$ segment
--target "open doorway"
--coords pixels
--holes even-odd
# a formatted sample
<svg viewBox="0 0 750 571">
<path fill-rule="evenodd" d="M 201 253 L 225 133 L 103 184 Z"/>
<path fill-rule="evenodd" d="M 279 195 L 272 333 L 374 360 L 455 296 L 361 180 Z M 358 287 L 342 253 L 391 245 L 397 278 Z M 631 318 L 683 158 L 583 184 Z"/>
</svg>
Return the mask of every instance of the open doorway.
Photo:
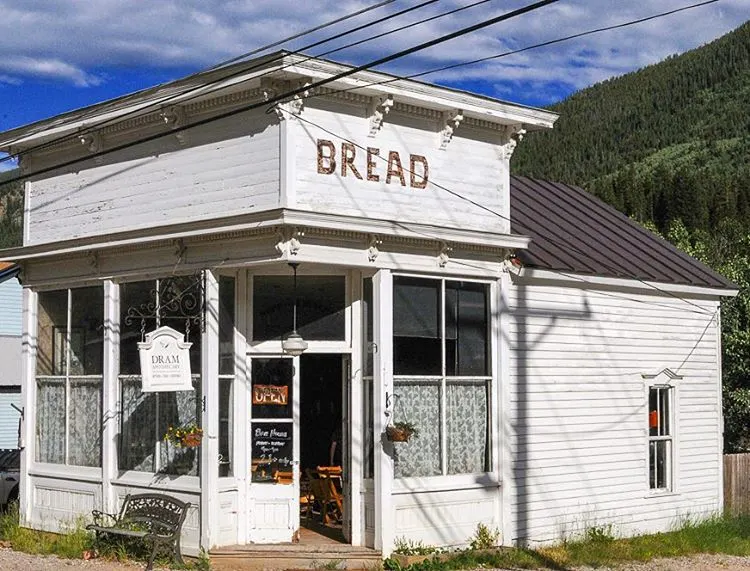
<svg viewBox="0 0 750 571">
<path fill-rule="evenodd" d="M 321 535 L 331 540 L 345 542 L 343 528 L 345 513 L 343 488 L 346 453 L 342 428 L 343 410 L 343 359 L 341 354 L 308 354 L 300 357 L 300 489 L 302 495 L 300 521 L 307 532 Z"/>
</svg>

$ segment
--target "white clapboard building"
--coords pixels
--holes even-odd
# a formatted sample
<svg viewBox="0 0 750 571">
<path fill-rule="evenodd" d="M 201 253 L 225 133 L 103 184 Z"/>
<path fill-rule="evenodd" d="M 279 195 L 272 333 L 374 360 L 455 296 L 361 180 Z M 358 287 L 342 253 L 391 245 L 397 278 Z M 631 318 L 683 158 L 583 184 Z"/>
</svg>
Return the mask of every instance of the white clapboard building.
<svg viewBox="0 0 750 571">
<path fill-rule="evenodd" d="M 19 156 L 25 183 L 24 245 L 0 255 L 22 267 L 24 348 L 21 513 L 24 526 L 53 530 L 96 509 L 112 513 L 126 494 L 157 490 L 192 503 L 182 536 L 186 552 L 306 540 L 322 514 L 307 511 L 318 466 L 342 466 L 340 542 L 387 556 L 399 537 L 442 546 L 466 545 L 479 523 L 500 530 L 502 544 L 553 542 L 601 524 L 625 535 L 668 529 L 680 520 L 722 510 L 720 297 L 737 293 L 732 284 L 575 187 L 510 176 L 511 155 L 526 131 L 553 128 L 554 113 L 302 56 L 282 53 L 208 72 L 0 134 L 0 150 Z M 163 325 L 176 330 L 190 346 L 190 376 L 180 390 L 144 391 L 138 344 Z M 178 446 L 164 435 L 199 425 L 204 432 L 199 446 Z M 400 422 L 419 430 L 407 443 L 389 439 Z M 330 504 L 329 526 L 336 527 L 337 506 Z"/>
<path fill-rule="evenodd" d="M 18 273 L 18 267 L 13 264 L 0 262 L 0 450 L 18 449 L 21 400 L 22 322 L 22 288 L 16 277 Z M 4 469 L 0 459 L 0 470 Z"/>
</svg>

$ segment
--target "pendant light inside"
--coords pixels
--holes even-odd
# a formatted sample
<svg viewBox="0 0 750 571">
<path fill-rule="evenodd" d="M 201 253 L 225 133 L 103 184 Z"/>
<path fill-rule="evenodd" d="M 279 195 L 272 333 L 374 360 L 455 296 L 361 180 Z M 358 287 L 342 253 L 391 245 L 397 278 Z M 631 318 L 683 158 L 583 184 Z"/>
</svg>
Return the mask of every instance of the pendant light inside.
<svg viewBox="0 0 750 571">
<path fill-rule="evenodd" d="M 294 280 L 293 289 L 294 293 L 293 316 L 293 330 L 282 342 L 282 348 L 283 352 L 292 356 L 299 356 L 308 348 L 308 344 L 298 333 L 296 329 L 297 323 L 297 307 L 298 303 L 297 286 L 297 268 L 299 263 L 290 261 L 289 266 L 293 268 L 294 276 Z"/>
</svg>

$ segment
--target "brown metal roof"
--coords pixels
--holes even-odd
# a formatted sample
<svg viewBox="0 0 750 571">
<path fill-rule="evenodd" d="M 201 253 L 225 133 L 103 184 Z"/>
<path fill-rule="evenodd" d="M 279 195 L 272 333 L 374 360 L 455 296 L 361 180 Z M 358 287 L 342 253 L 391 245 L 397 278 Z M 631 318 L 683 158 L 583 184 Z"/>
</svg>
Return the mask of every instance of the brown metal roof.
<svg viewBox="0 0 750 571">
<path fill-rule="evenodd" d="M 535 179 L 513 176 L 511 180 L 511 227 L 513 233 L 531 236 L 532 241 L 528 250 L 518 254 L 525 266 L 582 274 L 716 288 L 737 289 L 731 282 L 579 187 Z"/>
</svg>

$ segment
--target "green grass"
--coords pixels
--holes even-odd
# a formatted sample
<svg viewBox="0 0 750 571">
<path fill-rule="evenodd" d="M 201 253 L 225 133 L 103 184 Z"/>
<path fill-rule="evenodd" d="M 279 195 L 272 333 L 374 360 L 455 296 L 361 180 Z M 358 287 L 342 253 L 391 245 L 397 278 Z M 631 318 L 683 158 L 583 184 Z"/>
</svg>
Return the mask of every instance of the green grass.
<svg viewBox="0 0 750 571">
<path fill-rule="evenodd" d="M 38 555 L 55 555 L 62 558 L 81 559 L 84 552 L 96 550 L 100 558 L 122 561 L 137 560 L 143 561 L 148 558 L 149 550 L 142 542 L 116 539 L 96 542 L 94 535 L 85 529 L 85 523 L 82 519 L 73 523 L 62 533 L 52 533 L 24 528 L 19 525 L 18 503 L 12 503 L 7 511 L 0 513 L 0 541 L 9 542 L 13 550 Z M 200 557 L 181 566 L 174 565 L 171 558 L 157 558 L 157 564 L 174 569 L 182 569 L 198 571 L 206 571 L 210 569 L 210 563 L 207 555 L 201 551 Z"/>
<path fill-rule="evenodd" d="M 703 553 L 719 553 L 745 556 L 750 554 L 750 516 L 735 517 L 717 517 L 699 522 L 687 520 L 676 531 L 621 539 L 612 537 L 608 528 L 591 528 L 584 539 L 573 541 L 566 541 L 557 545 L 535 549 L 503 548 L 497 550 L 477 551 L 467 550 L 440 556 L 409 567 L 409 571 L 441 571 L 445 570 L 485 568 L 543 569 L 564 570 L 574 567 L 587 565 L 592 567 L 613 566 L 633 561 L 647 561 L 655 558 L 687 556 Z M 398 564 L 390 559 L 386 561 L 385 569 L 400 570 Z"/>
</svg>

